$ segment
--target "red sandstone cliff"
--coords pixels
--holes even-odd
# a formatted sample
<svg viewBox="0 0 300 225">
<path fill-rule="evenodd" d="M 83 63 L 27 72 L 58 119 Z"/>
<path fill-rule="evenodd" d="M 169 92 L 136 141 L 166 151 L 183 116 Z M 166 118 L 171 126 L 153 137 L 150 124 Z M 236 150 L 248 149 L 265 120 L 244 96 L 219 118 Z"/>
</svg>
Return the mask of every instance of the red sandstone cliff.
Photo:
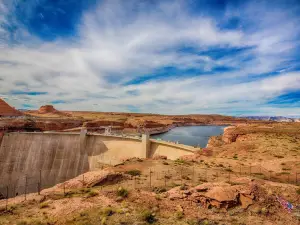
<svg viewBox="0 0 300 225">
<path fill-rule="evenodd" d="M 38 111 L 38 114 L 53 114 L 63 116 L 68 116 L 66 117 L 72 116 L 68 113 L 62 112 L 56 109 L 55 109 L 53 105 L 43 105 L 45 106 L 41 106 Z"/>
<path fill-rule="evenodd" d="M 0 117 L 3 116 L 21 116 L 22 114 L 22 113 L 9 105 L 3 100 L 0 97 Z"/>
</svg>

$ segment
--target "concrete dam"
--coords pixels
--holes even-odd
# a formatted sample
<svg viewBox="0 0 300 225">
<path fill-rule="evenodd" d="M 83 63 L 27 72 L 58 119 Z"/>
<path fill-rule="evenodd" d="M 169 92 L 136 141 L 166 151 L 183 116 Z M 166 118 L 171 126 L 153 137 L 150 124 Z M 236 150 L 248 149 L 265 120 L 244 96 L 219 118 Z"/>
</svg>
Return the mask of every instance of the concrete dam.
<svg viewBox="0 0 300 225">
<path fill-rule="evenodd" d="M 9 189 L 9 196 L 37 191 L 44 188 L 49 187 L 77 176 L 88 171 L 99 169 L 105 164 L 115 165 L 126 159 L 134 157 L 145 158 L 151 158 L 156 155 L 162 155 L 166 156 L 170 159 L 174 160 L 183 155 L 193 154 L 195 150 L 190 146 L 178 145 L 162 141 L 150 140 L 148 135 L 143 135 L 142 138 L 133 138 L 118 136 L 112 136 L 96 134 L 88 134 L 83 129 L 80 134 L 76 133 L 44 132 L 18 133 L 20 132 L 6 133 L 0 137 L 0 193 L 6 193 L 5 189 Z"/>
</svg>

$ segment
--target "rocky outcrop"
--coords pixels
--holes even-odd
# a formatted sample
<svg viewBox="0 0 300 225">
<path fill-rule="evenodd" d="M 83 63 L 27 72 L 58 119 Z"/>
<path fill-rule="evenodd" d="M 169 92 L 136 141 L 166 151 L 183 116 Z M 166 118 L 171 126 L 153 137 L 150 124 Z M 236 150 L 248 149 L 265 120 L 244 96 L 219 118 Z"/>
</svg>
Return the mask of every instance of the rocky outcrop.
<svg viewBox="0 0 300 225">
<path fill-rule="evenodd" d="M 113 172 L 108 170 L 99 170 L 97 171 L 91 171 L 78 176 L 78 177 L 69 180 L 63 183 L 58 184 L 54 187 L 57 188 L 63 188 L 70 189 L 87 187 L 91 187 L 99 185 L 110 184 L 115 183 L 120 181 L 123 177 L 122 173 Z"/>
<path fill-rule="evenodd" d="M 183 200 L 189 200 L 200 204 L 204 207 L 208 208 L 210 207 L 223 208 L 227 209 L 239 205 L 243 208 L 247 208 L 249 205 L 253 204 L 255 197 L 255 193 L 253 189 L 250 185 L 235 185 L 233 186 L 227 183 L 221 182 L 216 183 L 204 183 L 193 188 L 188 188 L 176 187 L 168 191 L 167 193 L 170 200 L 182 199 Z"/>
<path fill-rule="evenodd" d="M 222 137 L 222 141 L 226 144 L 231 144 L 229 143 L 235 142 L 238 136 L 238 134 L 234 133 L 234 131 L 236 127 L 234 126 L 230 126 L 226 128 L 224 128 L 224 132 Z"/>
<path fill-rule="evenodd" d="M 218 135 L 220 136 L 211 136 L 208 141 L 207 148 L 214 147 L 218 147 L 223 145 L 224 143 L 224 141 L 222 139 L 222 135 Z"/>
<path fill-rule="evenodd" d="M 33 118 L 9 118 L 5 119 L 0 120 L 0 130 L 13 131 L 58 131 L 78 127 L 82 125 L 82 121 L 78 120 L 72 120 L 54 119 L 48 120 Z"/>
<path fill-rule="evenodd" d="M 38 111 L 38 114 L 53 114 L 65 117 L 69 117 L 72 116 L 68 113 L 63 112 L 59 111 L 56 109 L 55 109 L 53 105 L 43 105 L 45 106 L 41 106 Z"/>
<path fill-rule="evenodd" d="M 41 106 L 38 111 L 40 114 L 53 113 L 59 112 L 51 105 L 43 105 L 45 106 Z"/>
<path fill-rule="evenodd" d="M 5 116 L 13 117 L 17 116 L 21 116 L 22 114 L 21 112 L 12 107 L 3 100 L 0 97 L 0 117 Z"/>
</svg>

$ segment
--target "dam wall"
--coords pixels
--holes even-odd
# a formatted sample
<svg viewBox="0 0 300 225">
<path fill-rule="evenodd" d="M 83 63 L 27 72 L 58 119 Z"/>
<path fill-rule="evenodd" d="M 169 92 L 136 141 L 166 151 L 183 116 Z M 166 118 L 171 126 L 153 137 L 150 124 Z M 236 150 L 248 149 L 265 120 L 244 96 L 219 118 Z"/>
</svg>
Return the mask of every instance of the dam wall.
<svg viewBox="0 0 300 225">
<path fill-rule="evenodd" d="M 194 153 L 195 151 L 195 149 L 193 147 L 180 144 L 175 144 L 164 141 L 150 140 L 150 149 L 148 155 L 149 158 L 153 158 L 156 155 L 160 155 L 167 156 L 168 159 L 175 160 L 184 155 L 189 155 Z"/>
<path fill-rule="evenodd" d="M 83 130 L 80 134 L 76 133 L 52 132 L 38 132 L 24 133 L 20 132 L 6 133 L 3 135 L 0 145 L 0 193 L 2 187 L 6 185 L 14 186 L 14 193 L 36 192 L 39 187 L 44 188 L 52 186 L 56 184 L 77 176 L 85 172 L 101 168 L 105 164 L 115 165 L 126 159 L 134 157 L 143 158 L 151 158 L 156 155 L 163 155 L 173 160 L 183 155 L 193 154 L 192 147 L 181 145 L 177 145 L 162 141 L 150 140 L 148 135 L 143 135 L 142 139 L 129 137 L 115 136 L 110 136 L 98 134 L 88 134 Z"/>
</svg>

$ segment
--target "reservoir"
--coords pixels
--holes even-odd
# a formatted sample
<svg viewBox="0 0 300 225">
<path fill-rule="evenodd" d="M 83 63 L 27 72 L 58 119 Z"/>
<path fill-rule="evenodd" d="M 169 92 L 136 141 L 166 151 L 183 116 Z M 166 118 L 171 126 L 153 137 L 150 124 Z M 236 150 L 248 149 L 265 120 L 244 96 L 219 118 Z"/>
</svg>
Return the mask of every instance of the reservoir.
<svg viewBox="0 0 300 225">
<path fill-rule="evenodd" d="M 155 135 L 151 135 L 151 138 L 156 139 L 161 139 L 167 141 L 177 142 L 177 141 L 182 144 L 193 146 L 207 147 L 206 146 L 207 144 L 210 136 L 216 136 L 222 134 L 223 134 L 223 129 L 227 126 L 188 126 L 184 127 L 177 127 L 165 133 Z"/>
</svg>

